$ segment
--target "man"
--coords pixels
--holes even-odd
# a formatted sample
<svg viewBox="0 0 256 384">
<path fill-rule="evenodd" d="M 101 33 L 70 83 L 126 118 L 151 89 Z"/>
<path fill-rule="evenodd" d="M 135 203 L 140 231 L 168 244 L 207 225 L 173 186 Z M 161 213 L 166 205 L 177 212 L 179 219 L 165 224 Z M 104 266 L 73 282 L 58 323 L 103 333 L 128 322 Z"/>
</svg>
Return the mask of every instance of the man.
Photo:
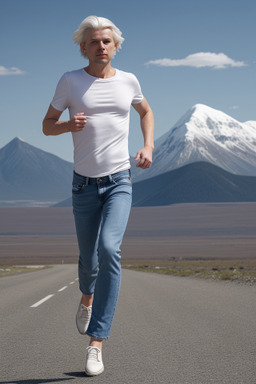
<svg viewBox="0 0 256 384">
<path fill-rule="evenodd" d="M 79 332 L 90 336 L 90 343 L 87 349 L 85 372 L 91 376 L 101 374 L 104 369 L 102 358 L 102 341 L 109 336 L 119 294 L 121 273 L 120 258 L 120 246 L 126 227 L 130 211 L 132 194 L 128 142 L 130 105 L 139 113 L 144 141 L 144 146 L 136 155 L 137 167 L 144 169 L 150 168 L 152 161 L 154 120 L 152 111 L 142 93 L 138 81 L 135 76 L 112 67 L 111 60 L 123 42 L 121 32 L 109 19 L 89 15 L 81 24 L 73 36 L 74 42 L 80 45 L 81 54 L 89 59 L 89 65 L 85 68 L 66 73 L 60 79 L 53 99 L 43 122 L 43 131 L 45 135 L 56 135 L 72 132 L 74 147 L 74 171 L 72 195 L 73 209 L 79 248 L 79 283 L 82 294 L 76 317 L 76 321 Z M 65 108 L 69 108 L 70 120 L 66 121 L 58 120 Z"/>
</svg>

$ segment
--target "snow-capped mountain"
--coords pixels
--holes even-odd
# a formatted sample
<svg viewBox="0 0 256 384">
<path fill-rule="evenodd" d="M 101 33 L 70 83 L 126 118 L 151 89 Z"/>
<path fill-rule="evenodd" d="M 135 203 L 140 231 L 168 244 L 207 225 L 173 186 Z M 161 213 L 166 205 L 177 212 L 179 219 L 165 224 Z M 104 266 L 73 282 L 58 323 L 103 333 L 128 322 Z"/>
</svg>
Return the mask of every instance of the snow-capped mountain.
<svg viewBox="0 0 256 384">
<path fill-rule="evenodd" d="M 250 121 L 242 123 L 222 112 L 201 104 L 196 104 L 165 134 L 155 142 L 154 160 L 151 169 L 145 173 L 141 172 L 136 176 L 136 181 L 141 180 L 158 175 L 194 162 L 203 161 L 209 162 L 231 173 L 242 175 L 256 176 L 256 121 Z"/>
<path fill-rule="evenodd" d="M 244 123 L 250 126 L 256 130 L 256 121 L 247 121 Z"/>
</svg>

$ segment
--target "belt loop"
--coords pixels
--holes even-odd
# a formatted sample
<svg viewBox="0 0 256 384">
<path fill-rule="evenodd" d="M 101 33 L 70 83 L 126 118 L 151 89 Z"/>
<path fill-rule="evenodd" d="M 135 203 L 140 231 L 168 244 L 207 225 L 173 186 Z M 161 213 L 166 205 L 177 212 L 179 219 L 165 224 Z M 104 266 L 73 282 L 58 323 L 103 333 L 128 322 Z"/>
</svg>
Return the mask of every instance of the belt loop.
<svg viewBox="0 0 256 384">
<path fill-rule="evenodd" d="M 89 182 L 89 177 L 86 177 L 85 183 L 86 187 L 88 186 Z"/>
<path fill-rule="evenodd" d="M 111 184 L 113 180 L 112 178 L 112 175 L 110 175 L 112 174 L 108 175 L 108 177 Z"/>
</svg>

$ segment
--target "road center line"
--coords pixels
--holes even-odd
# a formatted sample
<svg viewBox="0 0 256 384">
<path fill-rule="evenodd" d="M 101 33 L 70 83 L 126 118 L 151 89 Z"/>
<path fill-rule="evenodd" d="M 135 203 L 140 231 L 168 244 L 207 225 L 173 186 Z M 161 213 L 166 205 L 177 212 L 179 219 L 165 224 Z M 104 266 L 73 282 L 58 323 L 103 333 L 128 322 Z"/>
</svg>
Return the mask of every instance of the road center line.
<svg viewBox="0 0 256 384">
<path fill-rule="evenodd" d="M 31 308 L 35 308 L 37 307 L 49 299 L 55 295 L 52 294 L 50 295 L 49 295 L 37 302 L 31 306 Z"/>
<path fill-rule="evenodd" d="M 67 288 L 67 286 L 66 286 L 62 287 L 62 288 L 57 291 L 60 292 L 61 292 Z"/>
<path fill-rule="evenodd" d="M 30 306 L 31 308 L 35 308 L 37 307 L 55 295 L 53 294 L 47 296 L 41 300 Z M 68 286 L 65 286 L 61 288 L 57 291 L 60 292 L 61 292 L 65 290 Z M 70 282 L 69 284 L 71 285 L 75 283 L 76 280 L 77 282 L 78 278 L 76 278 L 75 281 Z"/>
</svg>

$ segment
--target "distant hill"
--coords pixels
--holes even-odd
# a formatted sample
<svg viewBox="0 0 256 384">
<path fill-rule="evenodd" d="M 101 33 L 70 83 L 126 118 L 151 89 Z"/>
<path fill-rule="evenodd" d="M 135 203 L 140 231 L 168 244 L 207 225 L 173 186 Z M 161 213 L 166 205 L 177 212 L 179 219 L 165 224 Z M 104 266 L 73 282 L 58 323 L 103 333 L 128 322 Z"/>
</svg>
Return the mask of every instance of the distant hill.
<svg viewBox="0 0 256 384">
<path fill-rule="evenodd" d="M 207 162 L 198 162 L 187 165 L 175 170 L 167 172 L 158 176 L 135 183 L 133 190 L 133 206 L 160 206 L 180 203 L 205 202 L 251 202 L 256 201 L 256 177 L 252 176 L 245 176 L 235 175 L 225 171 L 219 167 Z"/>
<path fill-rule="evenodd" d="M 189 164 L 176 170 L 170 171 L 155 177 L 138 182 L 133 184 L 133 206 L 160 206 L 183 203 L 221 202 L 251 202 L 256 201 L 256 177 L 250 176 L 240 176 L 229 173 L 218 167 L 206 162 L 196 162 L 198 163 Z M 64 207 L 71 206 L 72 203 L 71 198 L 68 198 L 55 206 Z"/>
<path fill-rule="evenodd" d="M 22 139 L 16 138 L 0 149 L 0 200 L 25 200 L 48 201 L 60 201 L 70 195 L 73 167 L 72 163 L 65 161 L 54 155 L 39 149 L 25 142 Z"/>
<path fill-rule="evenodd" d="M 157 140 L 156 139 L 152 166 L 147 172 L 139 171 L 134 179 L 138 181 L 161 174 L 165 172 L 179 168 L 187 164 L 203 161 L 211 163 L 231 173 L 250 176 L 256 176 L 256 121 L 250 121 L 242 123 L 223 112 L 202 104 L 196 104 L 184 114 L 172 128 Z"/>
</svg>

